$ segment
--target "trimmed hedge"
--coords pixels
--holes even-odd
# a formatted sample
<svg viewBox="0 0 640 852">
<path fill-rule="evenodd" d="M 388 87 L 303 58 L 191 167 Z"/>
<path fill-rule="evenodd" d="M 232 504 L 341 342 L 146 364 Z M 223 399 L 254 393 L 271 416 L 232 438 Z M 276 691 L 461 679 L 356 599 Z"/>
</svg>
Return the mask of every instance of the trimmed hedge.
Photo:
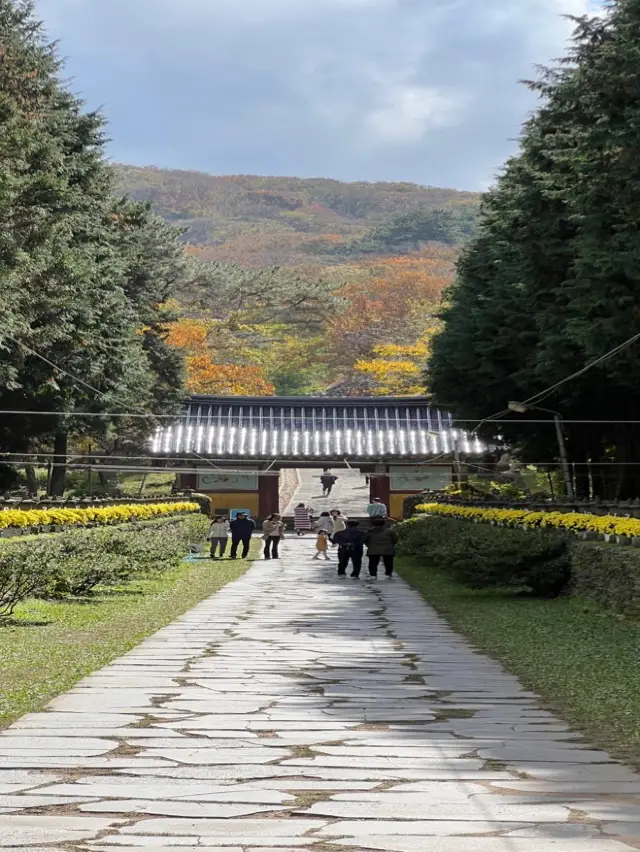
<svg viewBox="0 0 640 852">
<path fill-rule="evenodd" d="M 200 512 L 200 503 L 183 501 L 171 503 L 141 504 L 122 505 L 106 507 L 34 509 L 30 510 L 10 509 L 0 511 L 0 529 L 52 526 L 109 525 L 137 521 L 149 520 L 158 517 Z"/>
<path fill-rule="evenodd" d="M 510 527 L 526 527 L 534 529 L 550 528 L 575 533 L 595 533 L 599 535 L 616 535 L 628 538 L 640 537 L 640 519 L 620 517 L 611 515 L 595 515 L 577 512 L 537 511 L 525 509 L 509 509 L 487 508 L 435 503 L 416 505 L 417 511 L 432 515 L 443 516 L 488 523 L 495 523 Z"/>
<path fill-rule="evenodd" d="M 572 542 L 571 547 L 572 576 L 570 590 L 571 594 L 588 598 L 613 611 L 618 613 L 640 618 L 640 553 L 636 548 L 622 547 L 611 544 L 603 544 L 587 542 Z"/>
<path fill-rule="evenodd" d="M 635 548 L 575 540 L 573 536 L 550 530 L 505 528 L 448 517 L 419 515 L 395 527 L 400 535 L 398 550 L 400 555 L 421 556 L 428 554 L 430 563 L 437 565 L 459 582 L 476 589 L 505 586 L 527 586 L 539 595 L 554 596 L 562 592 L 590 599 L 616 612 L 634 617 L 640 616 L 640 551 Z"/>
<path fill-rule="evenodd" d="M 425 516 L 418 516 L 396 527 L 400 535 L 399 550 L 400 555 L 417 555 L 428 552 L 430 560 L 434 561 L 458 581 L 474 589 L 511 586 L 525 586 L 541 596 L 557 596 L 569 581 L 568 537 L 541 530 L 534 532 L 472 524 L 454 519 Z"/>
<path fill-rule="evenodd" d="M 10 616 L 18 603 L 30 597 L 51 598 L 88 595 L 97 586 L 118 586 L 134 578 L 164 571 L 175 566 L 186 553 L 190 544 L 205 538 L 209 520 L 200 514 L 192 514 L 187 517 L 170 518 L 113 529 L 72 530 L 56 535 L 28 541 L 12 540 L 5 542 L 0 550 L 0 616 Z"/>
</svg>

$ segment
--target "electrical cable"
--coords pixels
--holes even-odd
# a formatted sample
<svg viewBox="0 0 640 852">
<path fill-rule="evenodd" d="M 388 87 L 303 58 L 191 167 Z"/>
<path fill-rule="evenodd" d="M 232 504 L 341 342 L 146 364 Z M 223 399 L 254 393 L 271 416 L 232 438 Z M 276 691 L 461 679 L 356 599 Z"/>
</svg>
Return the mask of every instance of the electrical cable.
<svg viewBox="0 0 640 852">
<path fill-rule="evenodd" d="M 108 412 L 88 412 L 82 411 L 64 412 L 52 410 L 36 411 L 17 409 L 0 409 L 0 415 L 29 416 L 57 416 L 91 418 L 139 418 L 167 419 L 180 420 L 184 418 L 184 413 L 172 414 L 165 414 L 147 413 L 143 414 Z M 565 424 L 608 425 L 614 424 L 633 425 L 640 425 L 640 420 L 604 419 L 562 419 Z M 549 418 L 539 418 L 531 419 L 520 418 L 512 421 L 504 421 L 506 425 L 517 424 L 549 424 Z M 454 418 L 450 421 L 455 424 L 474 423 L 479 422 L 474 418 Z M 483 423 L 499 415 L 493 415 L 489 418 L 484 418 Z M 497 414 L 508 413 L 508 409 Z M 228 397 L 229 401 L 237 398 Z"/>
<path fill-rule="evenodd" d="M 640 339 L 640 333 L 637 333 L 625 341 L 591 362 L 584 367 L 568 376 L 551 386 L 527 399 L 521 402 L 519 405 L 535 407 L 535 403 L 542 402 L 546 399 L 557 389 L 568 382 L 574 380 L 587 372 L 587 371 L 613 357 Z M 481 420 L 472 431 L 471 434 L 475 434 L 484 423 L 500 419 L 511 411 L 507 408 Z M 563 421 L 566 422 L 579 422 L 577 421 Z M 526 422 L 518 420 L 519 423 Z"/>
<path fill-rule="evenodd" d="M 109 395 L 91 385 L 80 378 L 62 368 L 46 357 L 18 339 L 5 332 L 3 333 L 6 338 L 49 365 L 63 375 L 67 376 L 73 383 L 76 383 L 88 389 L 104 399 L 110 398 Z M 119 402 L 115 397 L 116 404 L 130 411 L 135 411 L 153 422 L 157 420 L 154 415 L 128 403 L 124 404 Z M 214 463 L 194 451 L 190 451 L 196 458 L 217 469 L 220 469 Z M 160 428 L 161 424 L 154 422 L 155 428 Z M 58 416 L 64 415 L 64 412 L 57 412 Z"/>
</svg>

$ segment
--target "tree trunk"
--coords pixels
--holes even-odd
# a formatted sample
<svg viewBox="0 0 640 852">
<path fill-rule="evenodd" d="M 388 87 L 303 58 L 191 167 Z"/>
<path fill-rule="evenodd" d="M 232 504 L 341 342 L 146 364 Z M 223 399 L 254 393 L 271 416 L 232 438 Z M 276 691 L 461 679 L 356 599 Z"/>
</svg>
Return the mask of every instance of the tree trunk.
<svg viewBox="0 0 640 852">
<path fill-rule="evenodd" d="M 37 496 L 38 490 L 38 485 L 35 467 L 33 464 L 25 464 L 25 476 L 26 478 L 28 491 L 30 496 Z"/>
<path fill-rule="evenodd" d="M 49 492 L 49 496 L 56 497 L 63 496 L 65 487 L 66 473 L 68 438 L 67 433 L 57 433 L 54 439 L 54 450 L 53 465 L 50 479 Z"/>
<path fill-rule="evenodd" d="M 142 498 L 148 474 L 144 473 L 141 480 L 138 496 L 138 498 Z"/>
</svg>

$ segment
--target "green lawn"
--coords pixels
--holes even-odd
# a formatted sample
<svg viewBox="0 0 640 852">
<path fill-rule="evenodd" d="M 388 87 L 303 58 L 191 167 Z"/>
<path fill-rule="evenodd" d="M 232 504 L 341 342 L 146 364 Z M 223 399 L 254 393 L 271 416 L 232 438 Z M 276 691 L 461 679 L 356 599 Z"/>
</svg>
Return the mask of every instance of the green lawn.
<svg viewBox="0 0 640 852">
<path fill-rule="evenodd" d="M 11 622 L 0 627 L 0 727 L 8 725 L 24 713 L 41 709 L 48 701 L 72 687 L 78 680 L 129 650 L 149 635 L 169 623 L 243 573 L 248 566 L 248 562 L 212 562 L 204 560 L 184 563 L 177 568 L 151 580 L 136 581 L 121 589 L 96 594 L 87 600 L 62 602 L 29 601 L 19 606 Z"/>
<path fill-rule="evenodd" d="M 524 686 L 539 693 L 546 705 L 586 734 L 598 745 L 635 764 L 640 766 L 640 625 L 617 616 L 584 599 L 563 597 L 552 601 L 519 596 L 509 591 L 472 591 L 458 585 L 446 576 L 417 560 L 402 559 L 399 566 L 400 574 L 419 590 L 431 605 L 447 618 L 452 627 L 468 637 L 472 644 L 497 659 L 521 679 Z"/>
</svg>

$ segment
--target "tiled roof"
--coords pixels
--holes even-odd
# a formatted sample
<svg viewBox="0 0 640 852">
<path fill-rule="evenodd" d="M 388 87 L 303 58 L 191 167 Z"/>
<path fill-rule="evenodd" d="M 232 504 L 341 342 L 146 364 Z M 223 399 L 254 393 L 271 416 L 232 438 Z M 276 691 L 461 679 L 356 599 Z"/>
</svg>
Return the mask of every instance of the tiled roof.
<svg viewBox="0 0 640 852">
<path fill-rule="evenodd" d="M 351 459 L 422 458 L 454 453 L 456 449 L 463 454 L 481 453 L 485 449 L 477 439 L 453 428 L 450 414 L 430 407 L 424 398 L 359 397 L 338 399 L 297 397 L 242 398 L 197 396 L 192 398 L 182 419 L 176 423 L 159 428 L 152 440 L 152 453 L 159 455 L 187 455 L 194 452 L 212 458 Z"/>
</svg>

